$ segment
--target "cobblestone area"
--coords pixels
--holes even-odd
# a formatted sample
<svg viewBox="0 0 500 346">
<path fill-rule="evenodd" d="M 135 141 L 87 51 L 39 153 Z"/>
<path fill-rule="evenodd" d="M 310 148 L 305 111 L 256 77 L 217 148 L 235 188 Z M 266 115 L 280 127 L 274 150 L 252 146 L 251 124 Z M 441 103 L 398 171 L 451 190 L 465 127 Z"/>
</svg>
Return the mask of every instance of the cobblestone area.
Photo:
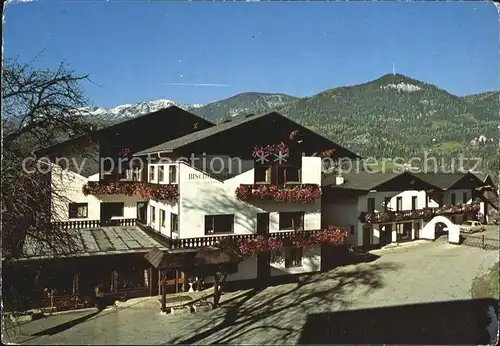
<svg viewBox="0 0 500 346">
<path fill-rule="evenodd" d="M 27 344 L 165 344 L 174 343 L 197 344 L 225 343 L 266 344 L 296 344 L 307 315 L 315 313 L 426 302 L 434 302 L 459 299 L 469 299 L 472 280 L 484 272 L 498 260 L 498 253 L 464 246 L 455 246 L 440 241 L 409 247 L 379 251 L 380 258 L 372 263 L 349 266 L 309 277 L 299 284 L 286 284 L 247 294 L 243 297 L 226 303 L 223 308 L 214 311 L 185 315 L 163 315 L 159 312 L 157 303 L 151 299 L 129 307 L 88 314 L 82 319 L 66 330 L 49 329 L 43 336 L 33 334 L 62 322 L 51 317 L 40 321 L 35 321 L 9 330 L 10 341 Z M 66 319 L 72 319 L 71 314 L 66 314 Z"/>
</svg>

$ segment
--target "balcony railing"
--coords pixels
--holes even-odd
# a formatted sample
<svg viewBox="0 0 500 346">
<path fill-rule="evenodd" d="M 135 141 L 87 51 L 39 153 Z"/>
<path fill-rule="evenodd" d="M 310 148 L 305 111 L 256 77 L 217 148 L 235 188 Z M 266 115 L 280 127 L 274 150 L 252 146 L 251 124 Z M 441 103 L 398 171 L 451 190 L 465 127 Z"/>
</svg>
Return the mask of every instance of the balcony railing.
<svg viewBox="0 0 500 346">
<path fill-rule="evenodd" d="M 247 202 L 254 201 L 273 201 L 293 203 L 312 203 L 320 199 L 322 194 L 322 191 L 320 186 L 316 184 L 288 184 L 282 185 L 256 184 L 242 184 L 236 188 L 235 194 L 237 199 Z"/>
<path fill-rule="evenodd" d="M 416 220 L 420 219 L 429 220 L 436 216 L 442 216 L 453 215 L 476 212 L 480 211 L 480 206 L 477 202 L 473 204 L 449 205 L 436 208 L 426 208 L 413 210 L 397 211 L 388 211 L 371 213 L 363 212 L 360 215 L 359 220 L 364 223 L 371 224 Z"/>
<path fill-rule="evenodd" d="M 161 234 L 150 227 L 139 222 L 135 219 L 118 219 L 116 220 L 111 220 L 111 223 L 95 220 L 56 222 L 52 222 L 52 227 L 56 227 L 60 229 L 81 229 L 114 226 L 137 226 L 162 245 L 170 249 L 197 249 L 207 247 L 217 247 L 224 248 L 229 247 L 245 256 L 251 256 L 263 251 L 270 251 L 284 247 L 292 246 L 303 247 L 318 245 L 322 244 L 339 245 L 344 244 L 347 237 L 347 232 L 342 228 L 334 227 L 330 226 L 329 228 L 320 230 L 292 231 L 286 231 L 274 233 L 262 234 L 229 235 L 219 236 L 210 236 L 179 239 L 175 239 L 169 238 Z"/>
<path fill-rule="evenodd" d="M 156 184 L 141 182 L 135 182 L 113 181 L 109 182 L 100 181 L 96 182 L 88 182 L 82 189 L 84 195 L 93 195 L 97 196 L 108 195 L 116 195 L 139 196 L 147 199 L 166 200 L 178 200 L 179 194 L 178 185 L 170 184 Z"/>
<path fill-rule="evenodd" d="M 100 220 L 86 220 L 72 221 L 52 222 L 51 225 L 52 227 L 65 230 L 66 229 L 86 229 L 102 227 L 113 226 L 136 226 L 136 219 L 130 218 L 124 219 L 118 219 L 102 221 Z"/>
<path fill-rule="evenodd" d="M 162 235 L 148 226 L 137 222 L 137 226 L 163 245 L 171 249 L 195 249 L 207 247 L 227 247 L 238 248 L 243 254 L 247 254 L 251 249 L 263 251 L 268 251 L 286 246 L 311 246 L 326 243 L 334 245 L 340 245 L 344 243 L 347 238 L 347 233 L 343 228 L 331 227 L 321 230 L 291 231 L 263 234 L 255 234 L 211 236 L 177 239 L 172 239 Z"/>
<path fill-rule="evenodd" d="M 211 247 L 230 248 L 244 256 L 252 256 L 265 251 L 270 251 L 290 246 L 301 247 L 311 246 L 323 244 L 340 245 L 344 244 L 347 237 L 346 230 L 339 228 L 333 228 L 324 230 L 291 231 L 275 233 L 264 235 L 256 234 L 206 237 L 192 238 L 170 240 L 171 249 L 193 249 L 207 247 Z"/>
</svg>

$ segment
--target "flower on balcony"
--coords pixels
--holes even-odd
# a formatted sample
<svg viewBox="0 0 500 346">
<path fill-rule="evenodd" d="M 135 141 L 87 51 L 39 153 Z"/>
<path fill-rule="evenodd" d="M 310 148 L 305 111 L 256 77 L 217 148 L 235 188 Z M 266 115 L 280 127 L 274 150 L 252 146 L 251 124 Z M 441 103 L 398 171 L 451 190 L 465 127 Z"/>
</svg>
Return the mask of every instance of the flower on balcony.
<svg viewBox="0 0 500 346">
<path fill-rule="evenodd" d="M 252 157 L 256 158 L 260 158 L 270 156 L 270 155 L 279 156 L 284 158 L 289 156 L 289 149 L 287 145 L 285 143 L 281 142 L 280 144 L 274 145 L 264 145 L 260 146 L 256 145 L 253 150 L 252 153 Z"/>
<path fill-rule="evenodd" d="M 144 183 L 145 182 L 88 182 L 85 186 L 84 184 L 82 191 L 84 195 L 116 195 L 139 196 L 149 199 L 166 200 L 177 200 L 179 196 L 178 186 L 169 184 L 165 185 Z"/>
<path fill-rule="evenodd" d="M 321 230 L 315 233 L 314 236 L 315 240 L 319 243 L 334 245 L 339 245 L 344 244 L 347 239 L 347 233 L 344 229 L 338 228 L 330 228 L 325 230 Z"/>
<path fill-rule="evenodd" d="M 255 238 L 247 240 L 241 240 L 237 242 L 238 251 L 244 256 L 251 256 L 254 254 L 259 253 L 264 251 L 268 251 L 269 247 L 268 240 L 263 236 L 259 236 Z"/>
<path fill-rule="evenodd" d="M 263 185 L 256 184 L 258 185 L 241 185 L 236 188 L 235 194 L 237 199 L 247 202 L 254 200 L 265 200 L 295 203 L 311 203 L 320 199 L 322 194 L 321 186 L 311 184 L 291 186 Z"/>
<path fill-rule="evenodd" d="M 480 206 L 479 203 L 474 203 L 472 204 L 450 205 L 446 205 L 441 207 L 436 210 L 435 214 L 437 215 L 456 214 L 472 212 L 476 212 L 480 210 Z"/>
<path fill-rule="evenodd" d="M 335 149 L 331 149 L 323 151 L 320 155 L 321 158 L 331 157 L 335 152 Z"/>
<path fill-rule="evenodd" d="M 297 137 L 298 133 L 298 130 L 296 130 L 292 131 L 289 135 L 289 140 L 293 140 Z"/>
<path fill-rule="evenodd" d="M 313 231 L 308 231 L 294 232 L 290 235 L 288 233 L 277 233 L 265 236 L 260 235 L 254 238 L 246 239 L 239 239 L 235 240 L 228 237 L 219 241 L 218 248 L 229 248 L 235 251 L 241 255 L 250 257 L 266 251 L 278 250 L 284 247 L 290 246 L 301 247 L 308 247 L 323 244 L 340 245 L 344 243 L 347 238 L 347 234 L 345 230 L 340 228 L 330 228 L 325 230 Z"/>
<path fill-rule="evenodd" d="M 119 156 L 123 157 L 127 157 L 131 152 L 132 151 L 128 148 L 124 148 L 119 152 Z"/>
<path fill-rule="evenodd" d="M 426 208 L 414 210 L 398 211 L 389 211 L 370 213 L 363 212 L 360 216 L 360 221 L 362 222 L 371 224 L 376 223 L 381 223 L 420 219 L 428 220 L 437 215 L 445 215 L 458 214 L 472 212 L 477 212 L 480 208 L 479 204 L 475 203 L 473 204 L 451 205 L 435 208 Z"/>
</svg>

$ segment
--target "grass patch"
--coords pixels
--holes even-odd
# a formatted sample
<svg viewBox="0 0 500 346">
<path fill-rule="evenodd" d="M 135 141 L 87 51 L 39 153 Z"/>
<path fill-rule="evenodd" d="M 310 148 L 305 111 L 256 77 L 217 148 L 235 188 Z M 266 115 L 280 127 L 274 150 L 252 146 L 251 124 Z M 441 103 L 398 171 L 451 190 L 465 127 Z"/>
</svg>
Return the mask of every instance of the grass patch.
<svg viewBox="0 0 500 346">
<path fill-rule="evenodd" d="M 446 142 L 436 145 L 433 149 L 434 152 L 445 154 L 448 153 L 459 152 L 463 151 L 466 147 L 462 144 L 458 142 L 454 141 L 449 141 L 451 142 Z"/>
<path fill-rule="evenodd" d="M 500 262 L 499 261 L 488 270 L 488 273 L 480 277 L 474 279 L 471 290 L 472 290 L 472 298 L 491 298 L 499 300 L 500 298 L 499 285 L 500 287 L 500 274 L 499 276 L 500 268 Z"/>
</svg>

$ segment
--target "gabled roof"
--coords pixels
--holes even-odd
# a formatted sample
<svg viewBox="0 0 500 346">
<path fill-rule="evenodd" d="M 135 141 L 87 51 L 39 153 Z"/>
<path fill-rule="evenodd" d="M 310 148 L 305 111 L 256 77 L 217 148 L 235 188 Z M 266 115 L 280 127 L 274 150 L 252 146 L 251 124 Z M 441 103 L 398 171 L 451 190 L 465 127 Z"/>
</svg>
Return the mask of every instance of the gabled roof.
<svg viewBox="0 0 500 346">
<path fill-rule="evenodd" d="M 468 174 L 466 173 L 454 173 L 432 172 L 412 172 L 412 174 L 424 181 L 430 184 L 434 185 L 443 190 L 446 190 L 454 185 L 462 179 Z"/>
<path fill-rule="evenodd" d="M 251 115 L 238 117 L 231 120 L 227 120 L 215 126 L 189 134 L 144 150 L 135 154 L 134 156 L 138 156 L 160 152 L 170 152 L 184 146 L 212 136 L 228 130 L 241 125 L 269 115 L 270 114 L 253 115 L 252 113 Z"/>
<path fill-rule="evenodd" d="M 112 125 L 101 128 L 84 135 L 58 143 L 49 147 L 41 149 L 37 152 L 37 155 L 44 155 L 47 153 L 57 150 L 57 148 L 64 147 L 80 141 L 91 140 L 96 140 L 102 136 L 106 136 L 108 133 L 118 129 L 121 127 L 130 123 L 139 122 L 147 118 L 148 119 L 155 117 L 161 118 L 161 117 L 178 112 L 186 113 L 185 116 L 191 116 L 200 120 L 195 120 L 203 124 L 203 127 L 210 126 L 210 127 L 215 126 L 215 124 L 190 112 L 173 105 L 169 107 L 157 110 L 157 111 L 144 114 L 116 123 Z"/>
<path fill-rule="evenodd" d="M 133 156 L 140 156 L 154 153 L 171 152 L 193 143 L 198 142 L 216 135 L 229 131 L 245 124 L 257 121 L 264 118 L 280 117 L 302 129 L 304 133 L 312 134 L 323 141 L 331 143 L 332 146 L 339 148 L 345 153 L 352 157 L 359 157 L 358 155 L 324 137 L 316 132 L 310 130 L 286 117 L 276 112 L 272 112 L 256 115 L 252 114 L 243 116 L 238 116 L 212 127 L 189 134 L 138 152 Z"/>
<path fill-rule="evenodd" d="M 494 182 L 492 178 L 489 174 L 485 174 L 480 172 L 471 172 L 471 174 L 472 174 L 482 181 L 484 183 L 494 188 L 496 187 Z"/>
<path fill-rule="evenodd" d="M 336 185 L 336 175 L 334 174 L 323 179 L 322 186 L 331 186 L 337 188 L 349 189 L 356 190 L 364 190 L 369 191 L 374 189 L 380 185 L 386 182 L 391 180 L 396 177 L 401 175 L 405 172 L 387 172 L 383 173 L 379 172 L 359 171 L 360 172 L 352 171 L 354 172 L 345 173 L 341 174 L 344 179 L 344 183 L 340 185 Z"/>
<path fill-rule="evenodd" d="M 344 183 L 340 185 L 336 185 L 336 176 L 333 175 L 323 179 L 322 185 L 332 188 L 355 190 L 367 192 L 380 189 L 386 191 L 399 186 L 399 188 L 406 190 L 420 190 L 441 189 L 438 186 L 422 179 L 420 177 L 409 171 L 396 172 L 392 171 L 381 172 L 379 171 L 374 172 L 370 171 L 351 171 L 353 172 L 343 173 Z"/>
</svg>

